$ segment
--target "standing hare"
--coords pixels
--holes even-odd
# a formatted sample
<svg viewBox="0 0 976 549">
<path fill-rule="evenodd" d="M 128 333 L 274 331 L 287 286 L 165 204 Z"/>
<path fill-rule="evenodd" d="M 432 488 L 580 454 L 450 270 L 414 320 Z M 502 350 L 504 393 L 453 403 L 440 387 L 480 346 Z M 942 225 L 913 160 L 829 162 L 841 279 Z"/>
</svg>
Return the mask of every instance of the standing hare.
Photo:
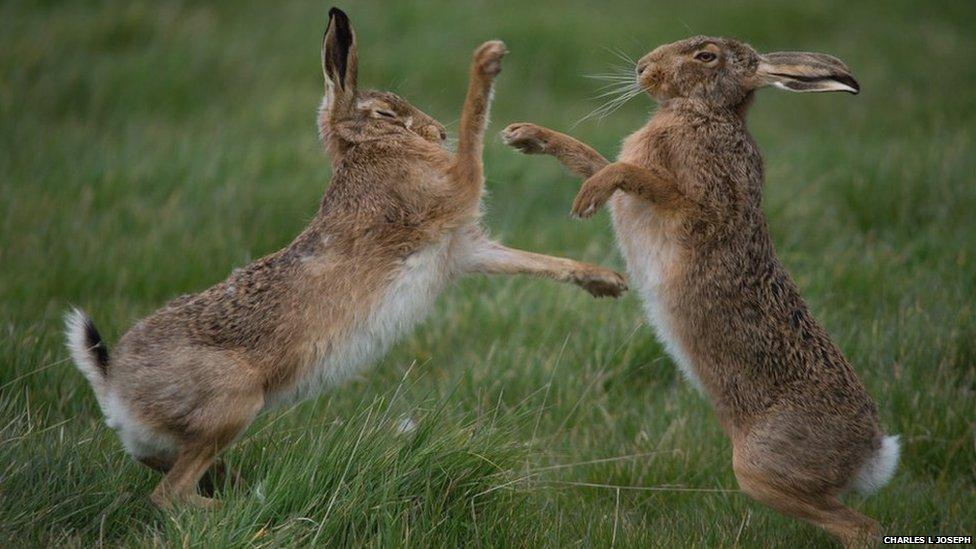
<svg viewBox="0 0 976 549">
<path fill-rule="evenodd" d="M 151 498 L 160 507 L 181 501 L 207 507 L 214 501 L 196 493 L 198 482 L 221 450 L 233 442 L 261 411 L 274 405 L 311 396 L 335 385 L 381 355 L 398 338 L 423 318 L 433 301 L 451 279 L 465 273 L 528 274 L 578 284 L 596 296 L 617 296 L 626 289 L 623 277 L 609 270 L 565 259 L 510 249 L 488 239 L 479 223 L 484 180 L 482 161 L 483 137 L 493 82 L 506 48 L 499 41 L 486 42 L 475 51 L 460 123 L 459 148 L 455 156 L 443 148 L 444 126 L 392 93 L 358 90 L 356 37 L 345 13 L 333 7 L 323 42 L 322 58 L 326 89 L 318 118 L 320 133 L 333 162 L 333 178 L 313 221 L 289 246 L 234 272 L 226 280 L 198 294 L 180 297 L 131 328 L 110 357 L 91 320 L 77 309 L 66 317 L 68 346 L 75 363 L 90 382 L 109 426 L 117 431 L 128 453 L 141 462 L 166 473 Z"/>
<path fill-rule="evenodd" d="M 635 89 L 644 91 L 661 105 L 645 126 L 625 139 L 617 162 L 609 163 L 592 148 L 566 135 L 531 124 L 512 124 L 502 132 L 506 143 L 528 154 L 550 154 L 585 181 L 573 204 L 573 214 L 586 218 L 609 200 L 616 237 L 652 325 L 685 376 L 708 396 L 733 447 L 733 468 L 741 488 L 752 497 L 788 515 L 819 525 L 847 545 L 858 544 L 877 531 L 876 522 L 844 506 L 836 497 L 850 487 L 869 492 L 885 484 L 894 473 L 899 453 L 898 437 L 882 435 L 875 406 L 846 359 L 810 313 L 791 278 L 776 257 L 761 207 L 763 168 L 760 152 L 747 130 L 744 119 L 756 89 L 768 85 L 792 91 L 860 91 L 857 83 L 840 60 L 824 54 L 787 52 L 758 55 L 749 45 L 723 38 L 695 37 L 659 47 L 642 58 L 636 66 Z"/>
</svg>

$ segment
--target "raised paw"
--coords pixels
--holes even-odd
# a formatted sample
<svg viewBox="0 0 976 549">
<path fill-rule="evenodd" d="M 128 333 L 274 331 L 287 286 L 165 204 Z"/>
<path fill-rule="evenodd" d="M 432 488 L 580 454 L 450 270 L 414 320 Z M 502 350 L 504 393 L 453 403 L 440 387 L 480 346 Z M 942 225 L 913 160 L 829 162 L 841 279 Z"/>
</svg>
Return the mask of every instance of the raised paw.
<svg viewBox="0 0 976 549">
<path fill-rule="evenodd" d="M 480 74 L 489 77 L 494 77 L 501 72 L 501 59 L 508 52 L 505 45 L 502 41 L 495 40 L 484 43 L 475 50 L 474 57 L 474 69 Z"/>
<path fill-rule="evenodd" d="M 502 141 L 507 145 L 516 149 L 525 154 L 536 154 L 545 153 L 548 145 L 548 141 L 547 136 L 548 130 L 534 124 L 522 122 L 510 124 L 501 133 Z"/>
<path fill-rule="evenodd" d="M 599 268 L 594 269 L 579 272 L 574 274 L 574 282 L 595 297 L 618 297 L 629 288 L 623 276 L 611 270 Z"/>
<path fill-rule="evenodd" d="M 591 178 L 585 182 L 574 200 L 572 207 L 572 215 L 579 218 L 586 218 L 590 217 L 602 206 L 608 201 L 616 189 L 612 186 L 604 184 Z"/>
</svg>

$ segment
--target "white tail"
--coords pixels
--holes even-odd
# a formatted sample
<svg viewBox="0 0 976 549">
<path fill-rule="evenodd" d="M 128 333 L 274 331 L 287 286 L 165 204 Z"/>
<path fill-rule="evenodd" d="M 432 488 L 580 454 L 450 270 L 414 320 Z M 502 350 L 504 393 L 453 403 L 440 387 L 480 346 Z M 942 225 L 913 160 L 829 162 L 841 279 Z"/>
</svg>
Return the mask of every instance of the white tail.
<svg viewBox="0 0 976 549">
<path fill-rule="evenodd" d="M 900 448 L 899 435 L 883 437 L 881 448 L 871 457 L 866 462 L 856 476 L 853 482 L 853 488 L 864 495 L 870 494 L 884 486 L 889 482 L 897 467 L 900 454 Z"/>
<path fill-rule="evenodd" d="M 91 320 L 81 309 L 73 308 L 64 316 L 67 346 L 71 356 L 77 368 L 86 378 L 93 388 L 100 403 L 104 397 L 106 386 L 106 375 L 108 359 L 107 350 Z"/>
</svg>

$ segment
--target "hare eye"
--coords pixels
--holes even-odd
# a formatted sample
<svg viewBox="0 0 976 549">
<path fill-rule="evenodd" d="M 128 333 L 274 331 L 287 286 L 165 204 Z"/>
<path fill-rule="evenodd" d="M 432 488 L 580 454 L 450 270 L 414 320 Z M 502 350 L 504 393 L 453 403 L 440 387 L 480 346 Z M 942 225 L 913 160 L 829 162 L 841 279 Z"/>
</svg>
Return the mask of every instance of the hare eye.
<svg viewBox="0 0 976 549">
<path fill-rule="evenodd" d="M 380 116 L 388 118 L 396 118 L 396 116 L 393 112 L 385 110 L 377 110 L 374 112 Z"/>
<path fill-rule="evenodd" d="M 716 59 L 716 55 L 714 53 L 706 51 L 702 51 L 695 55 L 695 59 L 706 63 L 710 62 Z"/>
</svg>

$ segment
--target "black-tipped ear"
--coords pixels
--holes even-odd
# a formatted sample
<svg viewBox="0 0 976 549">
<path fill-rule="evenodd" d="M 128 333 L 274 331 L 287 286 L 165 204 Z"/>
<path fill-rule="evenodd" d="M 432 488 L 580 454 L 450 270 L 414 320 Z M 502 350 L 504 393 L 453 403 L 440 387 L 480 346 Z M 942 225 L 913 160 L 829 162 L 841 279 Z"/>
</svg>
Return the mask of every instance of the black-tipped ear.
<svg viewBox="0 0 976 549">
<path fill-rule="evenodd" d="M 807 52 L 775 52 L 761 56 L 757 74 L 760 78 L 759 85 L 772 85 L 781 89 L 799 92 L 818 92 L 841 91 L 856 94 L 860 92 L 860 86 L 844 63 L 835 57 L 824 54 Z"/>
<path fill-rule="evenodd" d="M 357 75 L 357 55 L 355 41 L 355 35 L 348 17 L 342 10 L 334 7 L 329 10 L 329 22 L 323 39 L 322 54 L 322 65 L 327 87 L 332 86 L 336 96 L 355 90 Z"/>
</svg>

